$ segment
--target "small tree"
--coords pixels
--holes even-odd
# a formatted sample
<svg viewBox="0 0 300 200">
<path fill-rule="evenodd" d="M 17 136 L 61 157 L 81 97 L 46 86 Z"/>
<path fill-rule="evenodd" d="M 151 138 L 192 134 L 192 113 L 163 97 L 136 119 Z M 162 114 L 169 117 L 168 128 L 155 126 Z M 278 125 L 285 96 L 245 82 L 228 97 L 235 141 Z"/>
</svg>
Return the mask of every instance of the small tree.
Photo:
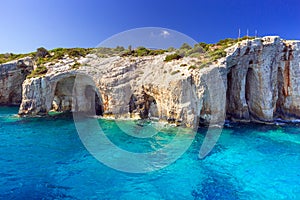
<svg viewBox="0 0 300 200">
<path fill-rule="evenodd" d="M 47 56 L 48 54 L 49 56 L 49 52 L 47 51 L 48 50 L 43 47 L 39 47 L 41 48 L 38 48 L 36 53 L 36 57 L 41 58 L 43 58 Z"/>
<path fill-rule="evenodd" d="M 125 50 L 126 49 L 122 46 L 118 46 L 115 48 L 117 52 L 118 50 L 120 52 Z"/>
<path fill-rule="evenodd" d="M 180 48 L 181 49 L 187 49 L 188 50 L 193 48 L 189 45 L 190 44 L 185 43 L 184 42 Z"/>
<path fill-rule="evenodd" d="M 209 47 L 210 45 L 206 43 L 202 42 L 199 43 L 195 45 L 196 47 L 196 45 L 201 47 L 206 51 L 210 50 L 209 49 Z"/>
<path fill-rule="evenodd" d="M 132 51 L 132 46 L 130 44 L 128 47 L 128 51 Z"/>
<path fill-rule="evenodd" d="M 177 50 L 173 47 L 170 47 L 166 50 L 169 52 L 170 52 Z"/>
</svg>

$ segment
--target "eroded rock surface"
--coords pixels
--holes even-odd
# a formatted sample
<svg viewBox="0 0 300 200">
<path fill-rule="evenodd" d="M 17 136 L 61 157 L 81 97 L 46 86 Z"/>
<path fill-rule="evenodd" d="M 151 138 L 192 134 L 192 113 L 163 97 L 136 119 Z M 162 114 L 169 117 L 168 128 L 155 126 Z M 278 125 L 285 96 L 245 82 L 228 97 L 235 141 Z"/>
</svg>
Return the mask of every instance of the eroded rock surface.
<svg viewBox="0 0 300 200">
<path fill-rule="evenodd" d="M 120 57 L 100 58 L 92 54 L 78 60 L 82 65 L 79 70 L 74 70 L 70 66 L 62 64 L 53 66 L 44 77 L 28 79 L 23 84 L 23 97 L 19 113 L 25 115 L 47 114 L 50 110 L 64 111 L 68 110 L 86 112 L 96 108 L 97 114 L 107 117 L 118 118 L 147 118 L 156 119 L 191 127 L 196 127 L 201 123 L 223 123 L 225 118 L 238 121 L 248 121 L 271 122 L 278 118 L 286 120 L 300 119 L 300 41 L 287 41 L 274 36 L 245 41 L 227 49 L 227 58 L 222 58 L 212 65 L 201 69 L 192 69 L 188 67 L 194 65 L 200 61 L 195 58 L 186 57 L 182 59 L 169 62 L 164 62 L 165 55 L 138 57 Z"/>
<path fill-rule="evenodd" d="M 300 74 L 300 41 L 286 41 L 275 36 L 273 37 L 266 37 L 250 41 L 244 41 L 240 44 L 228 49 L 229 55 L 226 60 L 228 73 L 227 78 L 227 83 L 228 87 L 227 94 L 227 115 L 229 119 L 240 120 L 255 121 L 272 122 L 275 118 L 280 118 L 288 120 L 295 119 L 300 117 L 300 103 L 299 99 L 300 89 L 300 82 L 299 78 Z"/>
<path fill-rule="evenodd" d="M 99 58 L 91 55 L 82 59 L 83 66 L 78 70 L 74 70 L 68 69 L 63 72 L 58 72 L 54 69 L 44 77 L 28 79 L 24 82 L 23 89 L 23 101 L 21 105 L 19 114 L 26 115 L 47 114 L 50 110 L 63 111 L 88 111 L 96 106 L 99 114 L 105 117 L 122 118 L 139 118 L 143 119 L 148 118 L 162 120 L 191 127 L 198 125 L 200 117 L 205 124 L 213 119 L 216 123 L 224 121 L 226 89 L 223 84 L 227 82 L 220 77 L 219 69 L 226 66 L 211 66 L 198 71 L 183 67 L 182 62 L 189 66 L 195 63 L 195 59 L 187 58 L 170 62 L 164 62 L 165 55 L 140 57 L 121 57 Z M 87 85 L 94 92 L 87 95 Z M 88 82 L 89 77 L 93 83 Z M 211 86 L 212 91 L 208 92 Z M 221 77 L 226 79 L 226 75 Z"/>
<path fill-rule="evenodd" d="M 33 64 L 30 58 L 24 58 L 17 61 L 14 61 L 3 64 L 0 64 L 0 104 L 5 105 L 18 105 L 21 103 L 22 99 L 22 85 L 27 76 L 31 71 L 33 68 Z"/>
</svg>

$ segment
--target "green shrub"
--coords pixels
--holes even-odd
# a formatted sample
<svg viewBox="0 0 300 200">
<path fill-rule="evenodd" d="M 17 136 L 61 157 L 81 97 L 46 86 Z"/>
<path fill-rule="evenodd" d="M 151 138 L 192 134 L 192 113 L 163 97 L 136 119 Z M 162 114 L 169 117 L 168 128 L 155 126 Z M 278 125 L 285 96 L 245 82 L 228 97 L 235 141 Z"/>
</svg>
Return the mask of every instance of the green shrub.
<svg viewBox="0 0 300 200">
<path fill-rule="evenodd" d="M 50 50 L 48 55 L 44 57 L 38 56 L 36 56 L 35 61 L 36 65 L 39 66 L 49 62 L 57 62 L 57 61 L 62 59 L 66 56 L 73 57 L 71 58 L 83 57 L 87 55 L 88 53 L 92 52 L 93 49 L 89 48 L 86 49 L 82 48 L 55 48 L 57 49 Z M 38 52 L 37 53 L 38 55 Z"/>
<path fill-rule="evenodd" d="M 188 70 L 195 69 L 196 69 L 198 68 L 194 65 L 190 65 L 192 66 L 189 66 Z"/>
<path fill-rule="evenodd" d="M 236 42 L 236 40 L 231 38 L 228 38 L 221 40 L 219 42 L 218 41 L 216 45 L 223 46 L 227 46 Z"/>
<path fill-rule="evenodd" d="M 168 62 L 172 60 L 178 60 L 182 58 L 183 57 L 176 53 L 168 55 L 167 55 L 164 60 L 166 62 Z"/>
<path fill-rule="evenodd" d="M 23 58 L 27 56 L 34 57 L 35 55 L 35 54 L 33 51 L 32 53 L 22 54 L 16 54 L 10 53 L 0 54 L 0 64 L 15 60 L 17 60 Z"/>
<path fill-rule="evenodd" d="M 144 47 L 138 47 L 136 51 L 135 51 L 138 57 L 139 56 L 145 56 L 149 55 L 150 50 Z"/>
<path fill-rule="evenodd" d="M 209 54 L 211 58 L 211 60 L 215 61 L 218 60 L 218 59 L 226 56 L 226 51 L 225 53 L 224 49 L 217 49 L 213 51 L 209 53 Z"/>
<path fill-rule="evenodd" d="M 150 50 L 149 55 L 158 55 L 163 54 L 167 51 L 165 50 L 159 49 L 157 50 Z"/>
<path fill-rule="evenodd" d="M 70 51 L 68 53 L 69 56 L 72 57 L 76 57 L 85 56 L 85 52 L 83 50 L 79 49 L 70 49 Z"/>
<path fill-rule="evenodd" d="M 80 69 L 78 68 L 82 65 L 78 62 L 75 62 L 71 67 L 71 69 Z"/>
<path fill-rule="evenodd" d="M 40 65 L 42 66 L 39 66 L 28 75 L 27 78 L 29 78 L 38 77 L 46 74 L 48 70 L 44 65 Z"/>
<path fill-rule="evenodd" d="M 44 57 L 49 56 L 49 54 L 48 50 L 43 47 L 41 47 L 37 49 L 36 53 L 36 57 L 39 58 L 46 58 Z"/>
<path fill-rule="evenodd" d="M 185 43 L 184 42 L 180 48 L 181 49 L 187 49 L 188 50 L 193 48 L 189 45 L 190 44 Z"/>
<path fill-rule="evenodd" d="M 198 53 L 205 53 L 206 52 L 201 46 L 197 45 L 195 45 L 194 48 L 193 48 L 189 50 L 189 54 Z"/>
<path fill-rule="evenodd" d="M 174 47 L 170 47 L 166 50 L 169 52 L 172 52 L 176 50 Z"/>
<path fill-rule="evenodd" d="M 200 46 L 206 53 L 208 51 L 211 45 L 203 42 L 201 42 L 195 45 L 196 46 Z"/>
<path fill-rule="evenodd" d="M 57 49 L 50 50 L 49 53 L 53 55 L 51 57 L 50 55 L 50 60 L 61 59 L 65 56 L 73 57 L 83 57 L 92 52 L 95 49 L 89 48 L 55 48 Z"/>
<path fill-rule="evenodd" d="M 182 57 L 188 56 L 188 50 L 186 49 L 180 49 L 176 51 L 176 54 L 180 55 Z"/>
<path fill-rule="evenodd" d="M 148 49 L 144 47 L 139 47 L 135 50 L 127 50 L 120 55 L 124 57 L 127 56 L 133 56 L 140 57 L 142 56 L 157 55 L 163 54 L 167 51 L 165 50 L 160 49 L 154 50 Z"/>
<path fill-rule="evenodd" d="M 122 46 L 117 46 L 114 50 L 118 52 L 121 52 L 125 50 L 126 49 Z"/>
<path fill-rule="evenodd" d="M 237 39 L 227 38 L 219 41 L 219 43 L 218 41 L 216 45 L 225 47 L 226 48 L 233 45 L 238 42 L 241 41 L 248 39 L 253 39 L 256 37 L 245 36 L 244 37 Z"/>
<path fill-rule="evenodd" d="M 180 72 L 180 70 L 176 70 L 176 71 L 171 72 L 171 75 L 174 75 Z"/>
</svg>

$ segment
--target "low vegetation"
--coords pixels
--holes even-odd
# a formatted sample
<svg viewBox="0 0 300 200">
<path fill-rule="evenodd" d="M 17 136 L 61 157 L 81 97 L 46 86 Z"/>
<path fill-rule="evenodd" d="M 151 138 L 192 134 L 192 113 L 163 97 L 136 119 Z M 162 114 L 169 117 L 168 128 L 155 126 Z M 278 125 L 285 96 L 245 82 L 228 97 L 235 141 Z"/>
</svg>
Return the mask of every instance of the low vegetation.
<svg viewBox="0 0 300 200">
<path fill-rule="evenodd" d="M 177 53 L 172 54 L 168 55 L 167 55 L 164 60 L 166 62 L 168 62 L 174 60 L 178 60 L 182 58 L 182 56 Z"/>
<path fill-rule="evenodd" d="M 138 57 L 145 56 L 151 56 L 151 55 L 153 56 L 163 54 L 166 52 L 167 52 L 167 50 L 157 49 L 150 49 L 143 47 L 139 47 L 134 50 L 131 50 L 131 48 L 127 48 L 129 49 L 120 55 L 123 56 L 134 56 Z"/>
<path fill-rule="evenodd" d="M 32 73 L 28 75 L 27 78 L 39 77 L 45 75 L 47 73 L 48 69 L 43 65 L 39 66 L 37 66 L 36 69 L 31 72 Z"/>
<path fill-rule="evenodd" d="M 192 66 L 189 66 L 188 70 L 191 70 L 199 68 L 198 67 L 194 65 L 190 65 Z"/>
<path fill-rule="evenodd" d="M 126 52 L 126 49 L 125 48 L 121 46 L 117 46 L 116 48 L 100 47 L 99 47 L 95 49 L 94 49 L 92 53 L 96 54 L 99 58 L 106 58 L 108 57 L 121 55 Z"/>
<path fill-rule="evenodd" d="M 250 37 L 246 36 L 239 39 L 235 39 L 229 38 L 221 40 L 215 44 L 209 44 L 202 42 L 196 44 L 192 47 L 185 43 L 178 49 L 175 51 L 177 55 L 179 55 L 182 57 L 193 57 L 197 58 L 202 61 L 196 65 L 194 65 L 189 67 L 189 69 L 195 69 L 199 68 L 199 69 L 210 65 L 215 62 L 219 59 L 226 56 L 226 52 L 225 49 L 244 40 L 249 39 L 254 39 L 254 37 Z M 173 60 L 168 58 L 167 60 Z"/>
<path fill-rule="evenodd" d="M 171 75 L 174 75 L 180 72 L 180 70 L 176 70 L 176 71 L 171 72 Z"/>
<path fill-rule="evenodd" d="M 78 68 L 82 65 L 78 62 L 75 62 L 71 67 L 71 69 L 80 69 Z"/>
<path fill-rule="evenodd" d="M 42 47 L 39 47 L 33 56 L 34 61 L 36 66 L 37 66 L 35 70 L 31 71 L 33 72 L 27 76 L 27 78 L 38 77 L 43 75 L 47 73 L 47 67 L 44 65 L 47 63 L 53 64 L 53 63 L 57 62 L 62 59 L 67 57 L 75 59 L 76 58 L 83 57 L 90 53 L 93 49 L 89 48 L 85 49 L 86 48 L 57 48 L 49 51 Z M 80 63 L 76 62 L 75 64 L 70 67 L 73 69 L 78 69 L 80 65 Z"/>
<path fill-rule="evenodd" d="M 37 51 L 37 55 L 35 57 L 36 63 L 37 65 L 41 65 L 50 62 L 55 62 L 59 60 L 67 57 L 72 58 L 76 58 L 83 57 L 92 52 L 94 50 L 91 48 L 58 48 L 51 50 L 49 50 L 47 54 L 45 51 L 42 55 L 44 56 L 38 56 L 42 54 L 38 54 L 40 47 Z"/>
<path fill-rule="evenodd" d="M 0 54 L 0 64 L 1 64 L 11 61 L 20 59 L 28 56 L 33 57 L 34 57 L 35 53 L 20 54 L 6 53 L 4 54 Z"/>
<path fill-rule="evenodd" d="M 96 48 L 57 48 L 50 50 L 48 50 L 42 47 L 38 48 L 36 52 L 29 53 L 25 54 L 16 54 L 10 53 L 0 54 L 0 64 L 19 59 L 29 56 L 35 61 L 36 69 L 27 77 L 41 76 L 47 72 L 46 63 L 52 65 L 62 59 L 67 58 L 72 58 L 75 60 L 80 57 L 85 57 L 86 55 L 91 53 L 96 55 L 101 58 L 115 56 L 120 56 L 124 57 L 129 56 L 139 57 L 146 56 L 153 56 L 163 54 L 167 52 L 172 52 L 172 54 L 166 55 L 164 61 L 169 62 L 173 60 L 178 60 L 184 57 L 192 57 L 197 58 L 198 62 L 195 62 L 195 65 L 180 64 L 181 67 L 188 67 L 188 69 L 199 69 L 211 65 L 219 59 L 226 56 L 225 49 L 233 45 L 238 43 L 243 40 L 249 39 L 253 39 L 253 37 L 248 37 L 246 36 L 239 39 L 235 39 L 229 38 L 221 40 L 215 44 L 209 44 L 202 42 L 195 44 L 193 47 L 186 43 L 182 44 L 182 46 L 178 49 L 171 47 L 166 50 L 160 49 L 151 49 L 143 47 L 137 47 L 134 50 L 130 44 L 126 50 L 123 46 L 118 46 L 115 48 L 102 47 Z M 80 67 L 80 63 L 76 62 L 70 67 L 73 69 L 77 69 Z"/>
</svg>

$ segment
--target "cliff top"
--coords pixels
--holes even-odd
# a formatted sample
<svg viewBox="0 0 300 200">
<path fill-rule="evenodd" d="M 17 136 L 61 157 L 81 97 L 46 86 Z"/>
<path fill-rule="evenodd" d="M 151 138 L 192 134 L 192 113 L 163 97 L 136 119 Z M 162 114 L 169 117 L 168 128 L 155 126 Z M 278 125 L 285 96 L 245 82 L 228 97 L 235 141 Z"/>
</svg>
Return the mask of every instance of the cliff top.
<svg viewBox="0 0 300 200">
<path fill-rule="evenodd" d="M 37 49 L 37 51 L 25 54 L 11 54 L 13 53 L 0 54 L 0 64 L 11 62 L 27 57 L 32 59 L 34 63 L 34 70 L 27 77 L 29 78 L 42 76 L 50 72 L 59 72 L 67 70 L 76 70 L 81 68 L 86 64 L 91 65 L 86 60 L 97 59 L 100 63 L 99 59 L 105 62 L 106 58 L 112 58 L 117 57 L 122 58 L 125 62 L 127 57 L 131 62 L 135 61 L 148 60 L 155 56 L 157 59 L 161 59 L 165 62 L 173 62 L 177 60 L 181 61 L 176 63 L 181 66 L 181 69 L 170 72 L 172 75 L 180 72 L 182 68 L 186 68 L 188 70 L 196 70 L 213 65 L 219 65 L 220 63 L 219 59 L 233 52 L 241 46 L 246 46 L 250 40 L 252 45 L 253 44 L 263 43 L 261 44 L 265 45 L 282 41 L 289 45 L 291 45 L 300 41 L 294 40 L 283 40 L 278 36 L 268 36 L 262 38 L 246 37 L 235 39 L 229 38 L 221 40 L 215 44 L 209 44 L 201 42 L 192 47 L 185 43 L 178 49 L 173 48 L 171 47 L 167 49 L 148 49 L 144 47 L 139 47 L 132 49 L 130 45 L 127 49 L 121 46 L 114 48 L 101 47 L 97 48 L 59 48 L 48 50 L 42 47 Z"/>
</svg>

